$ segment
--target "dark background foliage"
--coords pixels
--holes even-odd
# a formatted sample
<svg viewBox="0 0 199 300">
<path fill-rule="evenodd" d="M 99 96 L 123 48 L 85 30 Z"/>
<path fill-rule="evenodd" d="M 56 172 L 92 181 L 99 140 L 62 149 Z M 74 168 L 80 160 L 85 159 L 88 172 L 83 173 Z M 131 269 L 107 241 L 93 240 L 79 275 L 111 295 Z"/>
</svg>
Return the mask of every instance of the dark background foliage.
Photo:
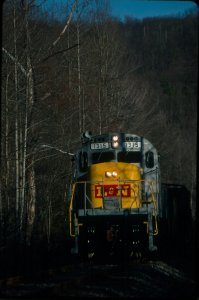
<svg viewBox="0 0 199 300">
<path fill-rule="evenodd" d="M 33 1 L 14 1 L 8 0 L 3 3 L 2 36 L 2 62 L 1 75 L 2 79 L 1 104 L 1 157 L 0 224 L 0 252 L 8 253 L 13 244 L 26 246 L 42 244 L 46 247 L 55 249 L 67 241 L 68 235 L 68 221 L 69 187 L 71 176 L 71 156 L 66 152 L 75 152 L 80 145 L 81 132 L 89 129 L 95 134 L 110 132 L 129 132 L 144 136 L 151 141 L 160 152 L 162 181 L 168 183 L 184 185 L 190 193 L 190 204 L 194 221 L 196 212 L 196 154 L 198 42 L 198 16 L 196 11 L 189 11 L 180 17 L 147 18 L 141 21 L 129 17 L 122 22 L 112 17 L 105 2 L 90 5 L 89 0 L 75 6 L 72 19 L 64 34 L 60 36 L 66 22 L 58 19 L 56 12 L 46 13 Z M 64 20 L 69 20 L 72 5 L 69 1 L 61 11 L 65 13 Z M 59 41 L 54 43 L 59 36 Z"/>
</svg>

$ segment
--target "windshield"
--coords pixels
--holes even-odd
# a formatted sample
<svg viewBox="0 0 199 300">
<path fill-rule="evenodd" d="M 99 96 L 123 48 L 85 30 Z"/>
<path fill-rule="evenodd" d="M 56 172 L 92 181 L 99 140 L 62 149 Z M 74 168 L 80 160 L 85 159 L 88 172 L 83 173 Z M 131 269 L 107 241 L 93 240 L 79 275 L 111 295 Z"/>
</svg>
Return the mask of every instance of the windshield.
<svg viewBox="0 0 199 300">
<path fill-rule="evenodd" d="M 114 152 L 96 152 L 92 154 L 92 162 L 93 164 L 105 162 L 110 162 L 108 161 L 114 160 L 115 156 L 114 157 Z"/>
<path fill-rule="evenodd" d="M 137 152 L 129 151 L 127 152 L 119 152 L 118 155 L 118 162 L 136 163 L 141 163 L 141 159 L 142 157 L 141 152 L 135 151 Z"/>
</svg>

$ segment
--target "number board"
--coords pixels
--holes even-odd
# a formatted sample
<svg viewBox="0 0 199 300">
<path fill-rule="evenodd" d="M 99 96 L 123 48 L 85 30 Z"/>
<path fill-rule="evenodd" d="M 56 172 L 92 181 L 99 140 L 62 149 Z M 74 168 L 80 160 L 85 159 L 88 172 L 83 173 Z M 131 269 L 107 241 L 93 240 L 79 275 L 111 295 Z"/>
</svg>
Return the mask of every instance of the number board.
<svg viewBox="0 0 199 300">
<path fill-rule="evenodd" d="M 141 147 L 141 142 L 124 142 L 124 147 L 128 149 L 131 149 L 135 151 L 140 151 Z"/>
<path fill-rule="evenodd" d="M 105 142 L 101 143 L 91 143 L 91 150 L 104 149 L 110 148 L 109 147 L 109 146 L 108 142 Z"/>
<path fill-rule="evenodd" d="M 104 193 L 104 197 L 114 197 L 119 196 L 126 197 L 130 197 L 131 193 L 131 189 L 130 184 L 120 184 L 119 186 L 114 184 L 110 184 L 112 185 L 95 185 L 95 198 L 101 198 L 103 195 L 103 191 Z"/>
</svg>

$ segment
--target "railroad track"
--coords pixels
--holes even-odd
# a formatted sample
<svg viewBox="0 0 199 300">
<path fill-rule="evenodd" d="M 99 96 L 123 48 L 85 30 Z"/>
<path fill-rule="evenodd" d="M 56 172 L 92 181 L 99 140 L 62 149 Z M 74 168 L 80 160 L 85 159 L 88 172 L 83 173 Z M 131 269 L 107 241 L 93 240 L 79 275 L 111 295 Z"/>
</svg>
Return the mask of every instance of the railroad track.
<svg viewBox="0 0 199 300">
<path fill-rule="evenodd" d="M 24 277 L 13 277 L 0 281 L 1 296 L 6 297 L 34 297 L 38 300 L 38 297 L 57 297 L 61 296 L 74 297 L 128 297 L 139 298 L 143 297 L 156 298 L 167 297 L 165 298 L 173 297 L 190 299 L 195 297 L 195 282 L 191 279 L 183 272 L 173 267 L 162 261 L 148 261 L 142 262 L 138 261 L 134 261 L 118 264 L 99 264 L 91 262 L 67 265 L 61 268 L 48 270 Z"/>
</svg>

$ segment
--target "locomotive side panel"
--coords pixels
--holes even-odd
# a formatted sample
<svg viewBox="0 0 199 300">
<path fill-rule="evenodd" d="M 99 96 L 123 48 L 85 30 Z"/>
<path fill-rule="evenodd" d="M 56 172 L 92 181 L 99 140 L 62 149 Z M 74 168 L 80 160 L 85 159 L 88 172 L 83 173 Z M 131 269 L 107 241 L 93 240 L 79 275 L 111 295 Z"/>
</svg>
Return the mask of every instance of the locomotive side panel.
<svg viewBox="0 0 199 300">
<path fill-rule="evenodd" d="M 157 210 L 157 215 L 160 215 L 160 203 L 161 199 L 160 188 L 160 174 L 159 159 L 159 155 L 155 147 L 145 138 L 143 138 L 143 148 L 142 152 L 143 158 L 143 175 L 144 173 L 143 179 L 147 182 L 151 182 L 153 186 L 154 196 L 156 200 Z M 151 189 L 150 185 L 145 184 L 144 187 L 144 194 L 145 198 L 149 201 L 151 200 L 151 193 L 150 189 Z"/>
</svg>

